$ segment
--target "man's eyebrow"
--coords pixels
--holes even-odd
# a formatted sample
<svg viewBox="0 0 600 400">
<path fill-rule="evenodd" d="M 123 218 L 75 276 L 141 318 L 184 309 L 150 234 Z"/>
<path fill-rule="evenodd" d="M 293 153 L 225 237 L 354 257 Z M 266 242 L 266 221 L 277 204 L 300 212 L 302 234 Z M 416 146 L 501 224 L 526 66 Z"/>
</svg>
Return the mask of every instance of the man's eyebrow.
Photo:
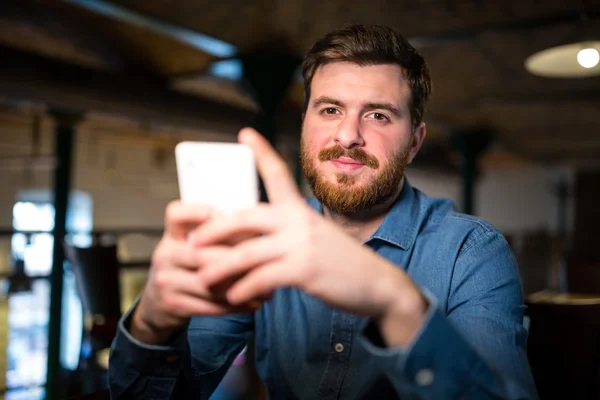
<svg viewBox="0 0 600 400">
<path fill-rule="evenodd" d="M 400 109 L 391 103 L 387 103 L 383 102 L 382 103 L 376 102 L 370 102 L 364 104 L 362 108 L 366 110 L 380 109 L 388 111 L 397 117 L 401 117 L 402 113 Z M 321 96 L 312 101 L 312 107 L 315 108 L 325 104 L 334 105 L 341 107 L 344 107 L 344 103 L 342 101 L 329 97 L 325 96 Z"/>
<path fill-rule="evenodd" d="M 399 108 L 395 106 L 391 103 L 378 103 L 370 102 L 372 103 L 367 103 L 362 107 L 367 110 L 377 109 L 381 109 L 386 110 L 398 117 L 402 117 L 402 113 Z"/>
<path fill-rule="evenodd" d="M 321 96 L 321 97 L 315 99 L 312 103 L 312 107 L 317 107 L 324 104 L 330 104 L 342 107 L 344 106 L 344 103 L 339 100 L 325 96 Z"/>
</svg>

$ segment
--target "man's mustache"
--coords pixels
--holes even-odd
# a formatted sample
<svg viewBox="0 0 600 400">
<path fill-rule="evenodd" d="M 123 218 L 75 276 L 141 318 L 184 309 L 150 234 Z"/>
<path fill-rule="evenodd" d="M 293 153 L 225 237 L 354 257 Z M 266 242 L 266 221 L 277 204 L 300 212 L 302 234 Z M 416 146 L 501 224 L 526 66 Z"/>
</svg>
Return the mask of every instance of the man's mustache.
<svg viewBox="0 0 600 400">
<path fill-rule="evenodd" d="M 377 169 L 379 167 L 379 163 L 377 159 L 373 156 L 368 154 L 363 150 L 358 148 L 349 149 L 345 149 L 341 147 L 337 146 L 335 147 L 327 148 L 320 151 L 318 155 L 319 161 L 323 162 L 337 159 L 341 157 L 347 157 L 359 162 L 373 169 Z"/>
</svg>

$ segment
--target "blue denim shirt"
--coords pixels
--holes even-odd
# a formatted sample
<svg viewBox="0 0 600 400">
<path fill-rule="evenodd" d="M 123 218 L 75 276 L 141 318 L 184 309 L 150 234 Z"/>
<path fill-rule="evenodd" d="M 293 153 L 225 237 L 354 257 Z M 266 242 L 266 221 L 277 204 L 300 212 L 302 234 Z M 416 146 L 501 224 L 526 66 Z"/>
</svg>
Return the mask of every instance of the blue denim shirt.
<svg viewBox="0 0 600 400">
<path fill-rule="evenodd" d="M 109 371 L 110 390 L 114 399 L 131 399 L 208 398 L 251 335 L 255 335 L 255 361 L 257 370 L 266 387 L 271 400 L 287 399 L 531 399 L 537 397 L 526 355 L 527 333 L 522 324 L 524 311 L 522 290 L 516 262 L 506 241 L 493 226 L 477 218 L 457 213 L 451 201 L 429 198 L 405 181 L 401 195 L 376 232 L 364 244 L 401 268 L 422 288 L 430 303 L 425 322 L 411 344 L 404 348 L 387 348 L 382 345 L 377 329 L 369 320 L 335 309 L 295 288 L 282 288 L 254 314 L 219 317 L 194 317 L 185 331 L 168 346 L 149 346 L 136 341 L 128 332 L 131 311 L 124 316 L 112 347 Z M 309 202 L 319 212 L 322 207 L 316 200 Z"/>
</svg>

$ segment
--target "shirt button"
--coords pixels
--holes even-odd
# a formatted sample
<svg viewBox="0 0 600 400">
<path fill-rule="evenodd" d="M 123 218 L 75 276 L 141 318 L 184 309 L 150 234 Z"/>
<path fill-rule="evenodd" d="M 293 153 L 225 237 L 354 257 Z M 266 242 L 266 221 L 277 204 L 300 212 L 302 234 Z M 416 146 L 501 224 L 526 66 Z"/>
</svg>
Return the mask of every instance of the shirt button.
<svg viewBox="0 0 600 400">
<path fill-rule="evenodd" d="M 166 359 L 167 362 L 170 363 L 177 361 L 179 359 L 179 355 L 175 354 L 171 354 L 167 356 Z"/>
<path fill-rule="evenodd" d="M 342 353 L 344 350 L 344 345 L 341 343 L 337 343 L 334 348 L 337 353 Z"/>
<path fill-rule="evenodd" d="M 415 378 L 415 382 L 420 386 L 429 386 L 433 383 L 435 376 L 433 370 L 426 368 L 421 370 L 416 374 Z"/>
</svg>

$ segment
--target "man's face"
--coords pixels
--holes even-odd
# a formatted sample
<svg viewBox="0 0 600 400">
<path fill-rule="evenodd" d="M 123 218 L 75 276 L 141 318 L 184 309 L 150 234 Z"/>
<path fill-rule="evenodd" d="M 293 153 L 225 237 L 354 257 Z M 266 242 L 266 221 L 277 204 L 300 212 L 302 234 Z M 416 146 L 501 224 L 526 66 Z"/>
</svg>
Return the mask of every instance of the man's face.
<svg viewBox="0 0 600 400">
<path fill-rule="evenodd" d="M 368 209 L 385 202 L 397 193 L 407 164 L 411 162 L 418 150 L 425 135 L 424 123 L 417 127 L 413 136 L 409 111 L 410 89 L 399 66 L 386 64 L 361 67 L 349 62 L 335 62 L 318 68 L 312 80 L 310 101 L 303 121 L 301 146 L 303 171 L 315 195 L 327 208 L 339 213 L 350 214 Z"/>
</svg>

